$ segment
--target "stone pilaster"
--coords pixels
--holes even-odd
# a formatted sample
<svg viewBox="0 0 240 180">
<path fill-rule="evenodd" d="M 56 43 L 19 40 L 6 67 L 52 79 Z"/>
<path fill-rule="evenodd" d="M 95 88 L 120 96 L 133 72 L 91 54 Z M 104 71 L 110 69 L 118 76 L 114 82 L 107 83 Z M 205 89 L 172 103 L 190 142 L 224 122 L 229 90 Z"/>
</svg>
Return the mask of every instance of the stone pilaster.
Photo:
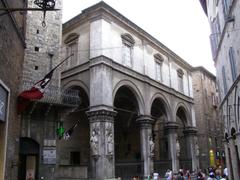
<svg viewBox="0 0 240 180">
<path fill-rule="evenodd" d="M 230 162 L 230 158 L 232 157 L 229 156 L 230 154 L 228 146 L 228 141 L 226 140 L 223 141 L 224 145 L 225 153 L 226 164 L 228 171 L 228 178 L 229 180 L 233 180 L 232 177 L 233 176 L 232 173 L 232 167 Z"/>
<path fill-rule="evenodd" d="M 232 173 L 233 173 L 232 175 L 233 179 L 239 179 L 240 175 L 239 173 L 239 169 L 237 153 L 235 145 L 235 138 L 232 136 L 231 135 L 228 139 L 228 143 L 230 150 L 231 157 L 230 159 L 232 167 Z"/>
<path fill-rule="evenodd" d="M 196 144 L 197 131 L 196 127 L 191 127 L 189 126 L 185 128 L 183 132 L 187 140 L 187 150 L 189 157 L 192 161 L 192 171 L 197 171 L 199 167 L 199 160 L 198 162 L 196 151 L 197 153 Z"/>
<path fill-rule="evenodd" d="M 168 149 L 170 150 L 169 153 L 169 157 L 171 158 L 172 164 L 172 170 L 175 175 L 178 172 L 179 168 L 179 160 L 177 156 L 176 146 L 177 134 L 178 124 L 176 122 L 170 121 L 166 123 L 164 128 L 167 134 L 168 138 Z"/>
<path fill-rule="evenodd" d="M 93 179 L 102 180 L 106 179 L 115 178 L 115 163 L 114 140 L 114 118 L 116 114 L 116 112 L 112 110 L 101 109 L 101 110 L 88 111 L 87 114 L 90 121 L 90 140 L 91 158 L 91 162 L 90 160 L 91 166 L 90 175 Z"/>
<path fill-rule="evenodd" d="M 154 153 L 153 155 L 154 149 L 154 143 L 152 137 L 152 127 L 153 119 L 149 116 L 140 116 L 137 120 L 137 121 L 140 125 L 140 133 L 141 151 L 141 156 L 143 163 L 144 161 L 143 171 L 144 179 L 145 179 L 153 173 L 153 159 Z"/>
</svg>

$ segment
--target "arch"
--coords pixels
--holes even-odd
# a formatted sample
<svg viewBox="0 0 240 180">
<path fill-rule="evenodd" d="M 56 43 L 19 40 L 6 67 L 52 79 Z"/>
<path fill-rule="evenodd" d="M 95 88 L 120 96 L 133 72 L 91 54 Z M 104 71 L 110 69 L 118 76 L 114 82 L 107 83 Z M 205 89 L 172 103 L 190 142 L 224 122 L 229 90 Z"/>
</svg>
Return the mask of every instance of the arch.
<svg viewBox="0 0 240 180">
<path fill-rule="evenodd" d="M 69 100 L 75 103 L 77 103 L 79 108 L 87 108 L 89 105 L 89 92 L 88 87 L 81 81 L 77 80 L 74 80 L 70 81 L 62 87 L 62 91 L 65 92 L 72 94 L 70 96 L 72 97 L 67 97 L 67 99 L 65 100 L 70 101 Z M 63 102 L 65 99 L 63 97 Z"/>
<path fill-rule="evenodd" d="M 235 128 L 232 127 L 231 130 L 231 136 L 234 138 L 232 139 L 236 139 L 236 132 Z"/>
<path fill-rule="evenodd" d="M 176 107 L 174 112 L 175 118 L 175 119 L 177 118 L 177 114 L 179 110 L 183 112 L 185 116 L 186 120 L 186 122 L 182 121 L 182 122 L 184 126 L 185 127 L 191 125 L 191 119 L 190 112 L 186 105 L 182 102 L 178 103 Z M 180 119 L 182 120 L 181 117 Z"/>
<path fill-rule="evenodd" d="M 20 137 L 20 147 L 19 154 L 23 154 L 25 155 L 29 154 L 33 155 L 37 155 L 39 154 L 39 150 L 40 146 L 38 142 L 31 138 L 27 137 Z"/>
<path fill-rule="evenodd" d="M 64 91 L 73 87 L 79 86 L 80 87 L 85 91 L 89 99 L 89 88 L 88 87 L 83 81 L 79 80 L 72 80 L 68 82 L 62 86 L 63 91 Z"/>
<path fill-rule="evenodd" d="M 163 102 L 166 112 L 167 121 L 171 121 L 171 109 L 168 101 L 166 97 L 162 94 L 158 92 L 156 93 L 151 97 L 150 101 L 150 105 L 149 107 L 151 108 L 154 102 L 154 100 L 158 99 L 162 100 L 160 101 Z"/>
<path fill-rule="evenodd" d="M 76 40 L 79 38 L 79 34 L 75 33 L 72 33 L 70 34 L 65 38 L 64 43 L 67 44 Z"/>
<path fill-rule="evenodd" d="M 132 82 L 128 80 L 122 80 L 118 82 L 113 89 L 113 100 L 115 99 L 117 91 L 122 87 L 124 86 L 129 88 L 135 96 L 136 99 L 138 103 L 139 112 L 140 114 L 144 114 L 144 102 L 141 92 L 137 86 Z"/>
</svg>

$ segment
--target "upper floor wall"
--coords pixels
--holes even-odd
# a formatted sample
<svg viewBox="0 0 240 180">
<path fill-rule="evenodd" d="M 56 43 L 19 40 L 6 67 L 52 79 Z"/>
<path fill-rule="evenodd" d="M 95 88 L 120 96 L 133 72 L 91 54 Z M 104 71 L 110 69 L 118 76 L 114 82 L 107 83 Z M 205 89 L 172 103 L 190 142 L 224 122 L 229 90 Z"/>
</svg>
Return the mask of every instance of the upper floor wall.
<svg viewBox="0 0 240 180">
<path fill-rule="evenodd" d="M 221 100 L 223 100 L 236 80 L 239 75 L 240 69 L 240 61 L 237 60 L 240 58 L 239 49 L 240 51 L 240 31 L 238 30 L 240 26 L 240 2 L 236 0 L 213 0 L 215 1 L 207 0 L 208 17 L 212 31 L 210 37 L 211 41 L 213 58 L 215 62 L 217 74 L 217 83 L 218 83 Z"/>
<path fill-rule="evenodd" d="M 121 16 L 115 11 L 110 13 L 105 8 L 109 8 L 113 11 L 111 8 L 104 3 L 104 8 L 95 13 L 104 13 L 96 19 L 96 15 L 92 14 L 88 15 L 87 21 L 85 13 L 85 19 L 81 18 L 81 13 L 78 20 L 75 18 L 64 24 L 63 29 L 62 47 L 63 57 L 74 53 L 74 57 L 65 64 L 64 70 L 80 65 L 96 57 L 103 55 L 124 66 L 149 77 L 154 80 L 178 91 L 187 96 L 193 97 L 192 87 L 191 66 L 166 47 L 131 22 L 125 22 L 127 19 Z M 101 6 L 102 2 L 98 4 Z"/>
</svg>

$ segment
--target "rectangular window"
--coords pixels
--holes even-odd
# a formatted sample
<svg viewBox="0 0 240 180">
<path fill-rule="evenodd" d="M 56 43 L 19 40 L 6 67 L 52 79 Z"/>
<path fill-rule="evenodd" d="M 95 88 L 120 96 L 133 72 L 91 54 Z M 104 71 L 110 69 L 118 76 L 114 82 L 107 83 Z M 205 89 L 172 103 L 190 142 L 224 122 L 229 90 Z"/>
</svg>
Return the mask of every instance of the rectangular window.
<svg viewBox="0 0 240 180">
<path fill-rule="evenodd" d="M 234 82 L 237 76 L 236 69 L 236 65 L 235 56 L 234 52 L 233 47 L 230 47 L 229 52 L 229 58 L 231 67 L 232 77 L 233 82 Z"/>
<path fill-rule="evenodd" d="M 178 87 L 179 91 L 183 93 L 183 77 L 178 76 Z"/>
<path fill-rule="evenodd" d="M 162 64 L 156 61 L 156 80 L 160 82 L 162 82 Z"/>
<path fill-rule="evenodd" d="M 125 66 L 132 67 L 131 54 L 131 47 L 130 47 L 126 45 L 124 45 L 123 48 L 123 62 Z"/>
<path fill-rule="evenodd" d="M 227 84 L 226 77 L 225 68 L 223 65 L 222 70 L 222 75 L 223 81 L 224 93 L 226 96 L 227 92 Z"/>
<path fill-rule="evenodd" d="M 74 151 L 70 152 L 70 164 L 75 165 L 79 165 L 80 163 L 80 152 L 78 151 Z"/>
<path fill-rule="evenodd" d="M 77 43 L 74 42 L 67 45 L 67 57 L 73 54 L 74 55 L 70 57 L 67 61 L 67 67 L 73 67 L 77 65 Z"/>
</svg>

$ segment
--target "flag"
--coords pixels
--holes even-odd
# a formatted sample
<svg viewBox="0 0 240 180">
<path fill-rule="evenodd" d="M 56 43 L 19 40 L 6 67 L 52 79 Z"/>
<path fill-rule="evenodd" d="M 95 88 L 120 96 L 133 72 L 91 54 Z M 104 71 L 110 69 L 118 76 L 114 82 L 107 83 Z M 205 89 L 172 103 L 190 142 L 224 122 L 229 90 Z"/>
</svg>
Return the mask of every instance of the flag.
<svg viewBox="0 0 240 180">
<path fill-rule="evenodd" d="M 18 113 L 20 113 L 24 111 L 29 103 L 30 103 L 30 100 L 38 100 L 44 97 L 44 92 L 47 86 L 51 80 L 54 70 L 56 69 L 68 59 L 75 54 L 71 54 L 62 61 L 48 73 L 44 76 L 44 78 L 34 84 L 32 88 L 31 86 L 31 89 L 27 90 L 24 91 L 19 94 L 18 99 L 17 110 L 18 108 Z"/>
<path fill-rule="evenodd" d="M 44 97 L 44 92 L 46 88 L 52 77 L 53 73 L 55 69 L 54 69 L 49 72 L 49 73 L 44 76 L 44 78 L 34 84 L 32 88 L 31 86 L 31 89 L 27 90 L 24 91 L 19 94 L 18 99 L 17 110 L 18 108 L 18 113 L 20 113 L 24 111 L 30 102 L 30 100 L 38 100 Z"/>
<path fill-rule="evenodd" d="M 39 81 L 33 85 L 33 86 L 30 90 L 26 90 L 20 93 L 19 98 L 28 99 L 28 100 L 37 99 L 41 99 L 43 97 L 44 91 L 51 79 L 53 74 L 54 70 L 53 70 L 48 73 L 48 74 L 44 76 L 44 78 Z"/>
<path fill-rule="evenodd" d="M 71 136 L 75 128 L 78 126 L 79 121 L 78 119 L 77 123 L 74 124 L 70 129 L 65 132 L 63 136 L 64 140 L 68 140 Z"/>
</svg>

